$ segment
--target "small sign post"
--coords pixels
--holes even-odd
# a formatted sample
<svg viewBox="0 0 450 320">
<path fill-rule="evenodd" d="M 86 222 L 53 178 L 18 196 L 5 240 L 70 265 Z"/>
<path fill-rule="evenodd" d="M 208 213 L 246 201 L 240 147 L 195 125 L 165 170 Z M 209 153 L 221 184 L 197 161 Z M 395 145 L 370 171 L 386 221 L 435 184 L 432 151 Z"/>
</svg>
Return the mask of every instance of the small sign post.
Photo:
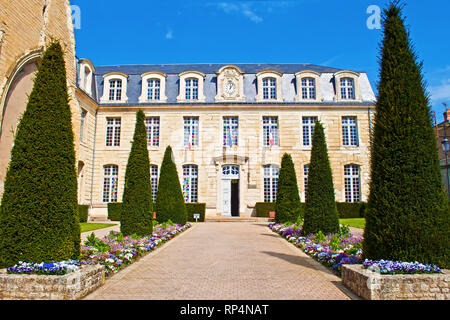
<svg viewBox="0 0 450 320">
<path fill-rule="evenodd" d="M 199 218 L 200 220 L 200 214 L 196 213 L 194 215 L 194 219 L 195 219 L 197 223 Z"/>
</svg>

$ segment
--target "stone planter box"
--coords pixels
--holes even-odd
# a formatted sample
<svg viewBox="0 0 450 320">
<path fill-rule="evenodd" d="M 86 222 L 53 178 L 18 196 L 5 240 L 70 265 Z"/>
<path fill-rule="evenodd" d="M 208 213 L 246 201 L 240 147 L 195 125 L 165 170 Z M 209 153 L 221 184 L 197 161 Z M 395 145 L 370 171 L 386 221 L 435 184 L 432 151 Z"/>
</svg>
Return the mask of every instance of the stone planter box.
<svg viewBox="0 0 450 320">
<path fill-rule="evenodd" d="M 0 300 L 79 300 L 104 284 L 105 280 L 104 266 L 100 265 L 89 265 L 81 267 L 79 271 L 62 276 L 30 275 L 23 275 L 7 274 L 6 269 L 0 270 Z"/>
<path fill-rule="evenodd" d="M 443 270 L 444 274 L 427 274 L 405 275 L 383 275 L 364 269 L 362 265 L 342 265 L 342 280 L 343 284 L 361 298 L 368 300 L 450 300 L 450 270 Z"/>
</svg>

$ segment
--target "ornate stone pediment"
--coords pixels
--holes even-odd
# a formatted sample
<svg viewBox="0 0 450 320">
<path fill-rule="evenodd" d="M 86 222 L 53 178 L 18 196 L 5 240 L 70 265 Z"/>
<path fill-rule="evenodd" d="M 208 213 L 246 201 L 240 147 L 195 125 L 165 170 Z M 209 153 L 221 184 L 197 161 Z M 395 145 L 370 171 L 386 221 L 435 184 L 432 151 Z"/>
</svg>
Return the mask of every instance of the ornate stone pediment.
<svg viewBox="0 0 450 320">
<path fill-rule="evenodd" d="M 243 76 L 244 72 L 237 67 L 232 65 L 228 65 L 223 67 L 217 72 L 217 94 L 215 98 L 215 102 L 245 102 L 244 89 Z"/>
</svg>

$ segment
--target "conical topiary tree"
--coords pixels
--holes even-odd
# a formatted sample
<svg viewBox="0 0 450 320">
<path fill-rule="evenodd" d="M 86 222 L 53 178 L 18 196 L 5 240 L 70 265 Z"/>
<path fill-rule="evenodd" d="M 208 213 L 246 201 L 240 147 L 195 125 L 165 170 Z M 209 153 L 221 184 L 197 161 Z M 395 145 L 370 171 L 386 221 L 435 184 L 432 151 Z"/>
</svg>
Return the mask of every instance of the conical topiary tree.
<svg viewBox="0 0 450 320">
<path fill-rule="evenodd" d="M 67 86 L 65 63 L 61 46 L 58 42 L 53 42 L 48 47 L 43 56 L 25 112 L 19 124 L 11 154 L 11 159 L 5 181 L 4 193 L 2 199 L 0 217 L 0 267 L 8 267 L 20 261 L 29 262 L 43 262 L 60 261 L 79 258 L 80 250 L 80 230 L 77 206 L 77 178 L 75 166 L 74 138 Z"/>
<path fill-rule="evenodd" d="M 422 76 L 422 63 L 417 62 L 417 58 L 410 41 L 408 32 L 405 27 L 399 2 L 395 1 L 384 11 L 383 28 L 384 36 L 381 49 L 381 64 L 371 160 L 371 180 L 363 248 L 363 257 L 370 259 L 383 259 L 429 263 L 448 268 L 449 244 L 449 222 L 448 203 L 441 176 L 435 136 L 432 126 L 429 100 Z"/>
<path fill-rule="evenodd" d="M 136 120 L 135 131 L 132 146 L 127 165 L 125 177 L 125 185 L 122 203 L 121 226 L 121 232 L 125 235 L 130 235 L 135 234 L 139 236 L 145 236 L 151 234 L 153 229 L 152 223 L 153 213 L 152 195 L 150 175 L 150 164 L 147 146 L 147 141 L 145 121 L 145 115 L 143 111 L 139 110 L 136 115 Z"/>
<path fill-rule="evenodd" d="M 290 154 L 284 154 L 282 160 L 279 176 L 276 199 L 276 222 L 281 223 L 290 222 L 295 223 L 302 214 L 301 200 L 300 199 L 296 174 L 294 164 Z"/>
<path fill-rule="evenodd" d="M 187 215 L 184 198 L 182 192 L 181 187 L 175 163 L 174 164 L 172 149 L 169 145 L 165 150 L 164 158 L 162 163 L 156 198 L 156 205 L 157 221 L 161 223 L 170 220 L 175 223 L 183 225 L 186 224 L 187 219 Z"/>
<path fill-rule="evenodd" d="M 305 207 L 305 214 L 303 228 L 303 235 L 315 234 L 320 231 L 325 234 L 335 233 L 339 232 L 339 222 L 335 199 L 335 193 L 331 168 L 329 160 L 323 125 L 318 121 L 315 125 L 312 144 L 310 167 L 308 175 L 308 184 L 306 192 Z"/>
</svg>

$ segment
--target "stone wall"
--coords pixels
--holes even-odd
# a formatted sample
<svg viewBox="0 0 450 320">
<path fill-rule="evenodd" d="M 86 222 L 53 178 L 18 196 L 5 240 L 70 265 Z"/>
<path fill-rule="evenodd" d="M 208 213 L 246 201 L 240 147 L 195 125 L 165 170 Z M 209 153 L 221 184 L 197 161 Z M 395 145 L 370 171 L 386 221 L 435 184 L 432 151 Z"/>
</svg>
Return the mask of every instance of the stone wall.
<svg viewBox="0 0 450 320">
<path fill-rule="evenodd" d="M 427 274 L 405 275 L 383 275 L 364 269 L 362 265 L 343 265 L 342 270 L 342 281 L 345 286 L 362 298 L 368 300 L 450 300 L 450 270 L 444 270 L 444 274 Z"/>
<path fill-rule="evenodd" d="M 84 297 L 98 288 L 103 285 L 105 281 L 104 266 L 100 265 L 94 265 L 92 266 L 84 266 L 78 271 L 62 276 L 26 275 L 21 275 L 7 274 L 5 269 L 0 270 L 0 300 L 77 300 Z"/>
</svg>

